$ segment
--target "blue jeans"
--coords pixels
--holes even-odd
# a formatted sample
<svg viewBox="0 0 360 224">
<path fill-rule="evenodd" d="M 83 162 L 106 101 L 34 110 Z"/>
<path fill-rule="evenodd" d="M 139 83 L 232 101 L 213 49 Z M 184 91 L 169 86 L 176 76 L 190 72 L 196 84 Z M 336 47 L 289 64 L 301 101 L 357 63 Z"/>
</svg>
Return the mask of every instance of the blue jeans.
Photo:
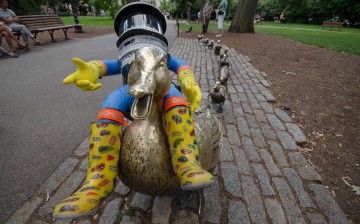
<svg viewBox="0 0 360 224">
<path fill-rule="evenodd" d="M 30 31 L 25 26 L 20 24 L 13 23 L 8 25 L 6 25 L 14 31 L 19 31 L 21 33 L 23 40 L 27 43 L 30 41 L 28 40 L 34 38 L 34 37 Z"/>
</svg>

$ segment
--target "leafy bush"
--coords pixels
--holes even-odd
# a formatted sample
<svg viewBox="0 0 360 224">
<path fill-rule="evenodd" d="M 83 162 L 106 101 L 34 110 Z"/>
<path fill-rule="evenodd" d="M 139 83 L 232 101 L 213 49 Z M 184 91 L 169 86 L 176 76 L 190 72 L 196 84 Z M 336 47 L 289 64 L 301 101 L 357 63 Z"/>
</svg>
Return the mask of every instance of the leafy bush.
<svg viewBox="0 0 360 224">
<path fill-rule="evenodd" d="M 59 15 L 57 16 L 61 16 L 64 17 L 69 16 L 69 13 L 66 11 L 60 11 L 56 13 Z"/>
</svg>

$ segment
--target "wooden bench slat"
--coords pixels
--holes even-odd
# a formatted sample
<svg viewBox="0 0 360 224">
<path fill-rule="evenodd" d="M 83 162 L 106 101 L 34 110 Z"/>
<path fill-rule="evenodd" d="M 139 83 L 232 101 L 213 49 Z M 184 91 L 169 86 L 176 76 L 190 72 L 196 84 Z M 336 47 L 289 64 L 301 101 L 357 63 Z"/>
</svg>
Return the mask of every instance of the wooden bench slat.
<svg viewBox="0 0 360 224">
<path fill-rule="evenodd" d="M 23 24 L 29 28 L 30 30 L 32 27 L 43 26 L 57 26 L 64 25 L 66 24 L 61 24 L 53 22 L 49 22 L 51 23 L 45 23 L 47 24 L 41 23 L 35 23 L 30 25 L 28 24 L 24 24 L 23 22 Z"/>
<path fill-rule="evenodd" d="M 36 32 L 40 31 L 41 29 L 41 31 L 52 30 L 56 29 L 59 30 L 65 28 L 69 28 L 76 27 L 72 25 L 70 26 L 63 26 L 59 27 L 61 26 L 53 27 L 55 26 L 49 27 L 38 27 L 31 30 L 31 32 L 35 33 Z"/>
<path fill-rule="evenodd" d="M 76 27 L 73 25 L 69 25 L 67 26 L 62 26 L 54 27 L 40 28 L 36 29 L 36 31 L 41 31 L 54 30 L 63 29 L 68 28 L 66 29 Z"/>
<path fill-rule="evenodd" d="M 48 20 L 44 21 L 40 20 L 36 21 L 22 21 L 24 20 L 20 21 L 24 24 L 26 24 L 30 25 L 36 23 L 34 24 L 39 23 L 44 23 L 44 24 L 53 22 L 54 23 L 63 24 L 62 22 L 55 20 Z"/>
<path fill-rule="evenodd" d="M 40 21 L 44 22 L 51 21 L 55 21 L 59 23 L 62 23 L 62 21 L 58 19 L 54 18 L 51 18 L 47 19 L 21 19 L 22 22 L 25 23 L 23 22 L 28 23 L 38 22 Z"/>
<path fill-rule="evenodd" d="M 59 30 L 63 30 L 64 34 L 65 34 L 65 38 L 67 38 L 67 30 L 76 26 L 77 25 L 65 25 L 61 19 L 58 15 L 28 15 L 26 16 L 19 16 L 19 17 L 21 24 L 25 25 L 35 36 L 40 32 L 48 31 L 51 36 L 51 37 L 54 42 L 53 33 L 54 31 Z M 20 32 L 16 31 L 12 32 L 19 37 L 20 36 Z"/>
<path fill-rule="evenodd" d="M 50 24 L 62 24 L 64 23 L 60 23 L 56 21 L 49 21 L 45 22 L 41 21 L 38 21 L 30 23 L 24 22 L 21 23 L 23 24 L 30 25 L 45 24 L 43 25 Z"/>
</svg>

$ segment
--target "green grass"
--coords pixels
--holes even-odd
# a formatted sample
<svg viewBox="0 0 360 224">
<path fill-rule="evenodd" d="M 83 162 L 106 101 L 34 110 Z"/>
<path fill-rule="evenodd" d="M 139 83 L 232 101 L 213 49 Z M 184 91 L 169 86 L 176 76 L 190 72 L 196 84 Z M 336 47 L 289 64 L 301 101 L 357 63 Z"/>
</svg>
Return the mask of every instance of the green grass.
<svg viewBox="0 0 360 224">
<path fill-rule="evenodd" d="M 308 29 L 321 30 L 323 26 L 319 25 L 309 24 L 289 23 L 282 24 L 280 23 L 268 22 L 264 22 L 261 26 L 255 25 L 257 26 L 254 26 L 259 28 L 265 26 L 265 27 L 284 28 L 303 29 Z M 341 32 L 348 32 L 358 34 L 360 34 L 360 29 L 343 27 L 341 28 Z M 328 32 L 330 28 L 325 26 L 323 30 L 328 30 Z M 339 29 L 335 27 L 331 29 L 334 31 L 336 31 Z"/>
<path fill-rule="evenodd" d="M 307 44 L 315 45 L 321 47 L 330 49 L 341 52 L 345 52 L 360 55 L 360 34 L 338 32 L 336 31 L 326 32 L 319 30 L 306 30 L 284 29 L 256 28 L 256 33 L 260 33 L 272 35 L 281 36 L 297 41 Z"/>
<path fill-rule="evenodd" d="M 255 25 L 255 32 L 264 34 L 280 36 L 300 42 L 325 48 L 337 51 L 351 53 L 356 55 L 360 55 L 360 29 L 350 28 L 345 27 L 341 28 L 341 31 L 327 31 L 330 29 L 325 27 L 323 31 L 321 25 L 300 24 L 288 23 L 284 24 L 269 22 L 265 22 L 261 25 Z M 105 16 L 101 17 L 89 16 L 78 16 L 80 23 L 84 25 L 103 26 L 113 27 L 113 18 Z M 194 32 L 201 32 L 202 28 L 201 23 L 197 22 L 192 22 L 191 24 Z M 70 16 L 68 17 L 61 17 L 65 24 L 74 24 L 74 18 Z M 211 20 L 208 30 L 217 30 L 217 21 Z M 188 30 L 188 25 L 181 23 L 179 28 L 183 31 Z M 230 25 L 232 21 L 224 21 L 224 28 L 227 29 Z"/>
<path fill-rule="evenodd" d="M 191 22 L 190 25 L 192 26 L 192 30 L 196 32 L 202 32 L 202 24 L 199 22 Z M 210 21 L 208 28 L 209 31 L 214 30 L 218 30 L 217 25 L 217 21 L 211 20 L 213 21 Z M 180 28 L 182 31 L 186 31 L 187 30 L 189 26 L 184 23 L 180 23 Z M 224 23 L 224 28 L 227 29 L 230 25 L 231 21 L 228 22 L 228 24 L 226 20 Z"/>
<path fill-rule="evenodd" d="M 327 27 L 322 30 L 322 25 L 296 24 L 290 23 L 282 24 L 270 22 L 264 22 L 261 26 L 256 24 L 255 28 L 255 32 L 265 34 L 285 37 L 299 42 L 333 50 L 335 51 L 351 53 L 351 54 L 360 55 L 360 29 L 350 28 L 345 27 L 341 28 L 341 31 L 329 31 L 329 28 Z M 201 32 L 202 28 L 200 23 L 191 23 L 192 28 L 196 32 Z M 209 30 L 217 30 L 216 21 L 212 21 L 209 25 Z M 185 24 L 180 24 L 180 29 L 184 31 L 188 29 L 188 26 Z M 230 25 L 231 21 L 224 21 L 224 28 L 227 29 Z M 333 28 L 333 30 L 337 30 L 337 28 Z"/>
<path fill-rule="evenodd" d="M 98 26 L 102 26 L 113 27 L 114 25 L 114 19 L 108 16 L 80 16 L 78 17 L 80 24 L 85 25 Z M 66 25 L 70 25 L 74 24 L 74 18 L 73 16 L 70 16 L 66 17 L 61 17 L 61 18 Z"/>
</svg>

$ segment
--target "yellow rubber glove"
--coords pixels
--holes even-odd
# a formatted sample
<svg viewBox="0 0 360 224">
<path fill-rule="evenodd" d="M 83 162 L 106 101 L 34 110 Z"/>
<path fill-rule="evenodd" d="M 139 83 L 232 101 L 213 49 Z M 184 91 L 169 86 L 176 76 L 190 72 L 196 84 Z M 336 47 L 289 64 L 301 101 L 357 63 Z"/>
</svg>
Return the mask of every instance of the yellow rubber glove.
<svg viewBox="0 0 360 224">
<path fill-rule="evenodd" d="M 184 68 L 186 69 L 183 69 L 179 72 L 178 77 L 183 92 L 190 102 L 190 107 L 192 112 L 195 112 L 199 107 L 201 102 L 202 94 L 200 88 L 195 80 L 195 77 L 193 73 L 189 68 Z"/>
<path fill-rule="evenodd" d="M 90 62 L 86 62 L 78 58 L 73 58 L 72 60 L 75 65 L 77 66 L 77 70 L 73 73 L 66 77 L 63 81 L 64 84 L 69 84 L 73 82 L 80 88 L 85 91 L 88 90 L 92 91 L 97 89 L 101 87 L 103 85 L 95 82 L 99 79 L 100 72 L 99 69 L 96 65 L 95 63 Z"/>
</svg>

